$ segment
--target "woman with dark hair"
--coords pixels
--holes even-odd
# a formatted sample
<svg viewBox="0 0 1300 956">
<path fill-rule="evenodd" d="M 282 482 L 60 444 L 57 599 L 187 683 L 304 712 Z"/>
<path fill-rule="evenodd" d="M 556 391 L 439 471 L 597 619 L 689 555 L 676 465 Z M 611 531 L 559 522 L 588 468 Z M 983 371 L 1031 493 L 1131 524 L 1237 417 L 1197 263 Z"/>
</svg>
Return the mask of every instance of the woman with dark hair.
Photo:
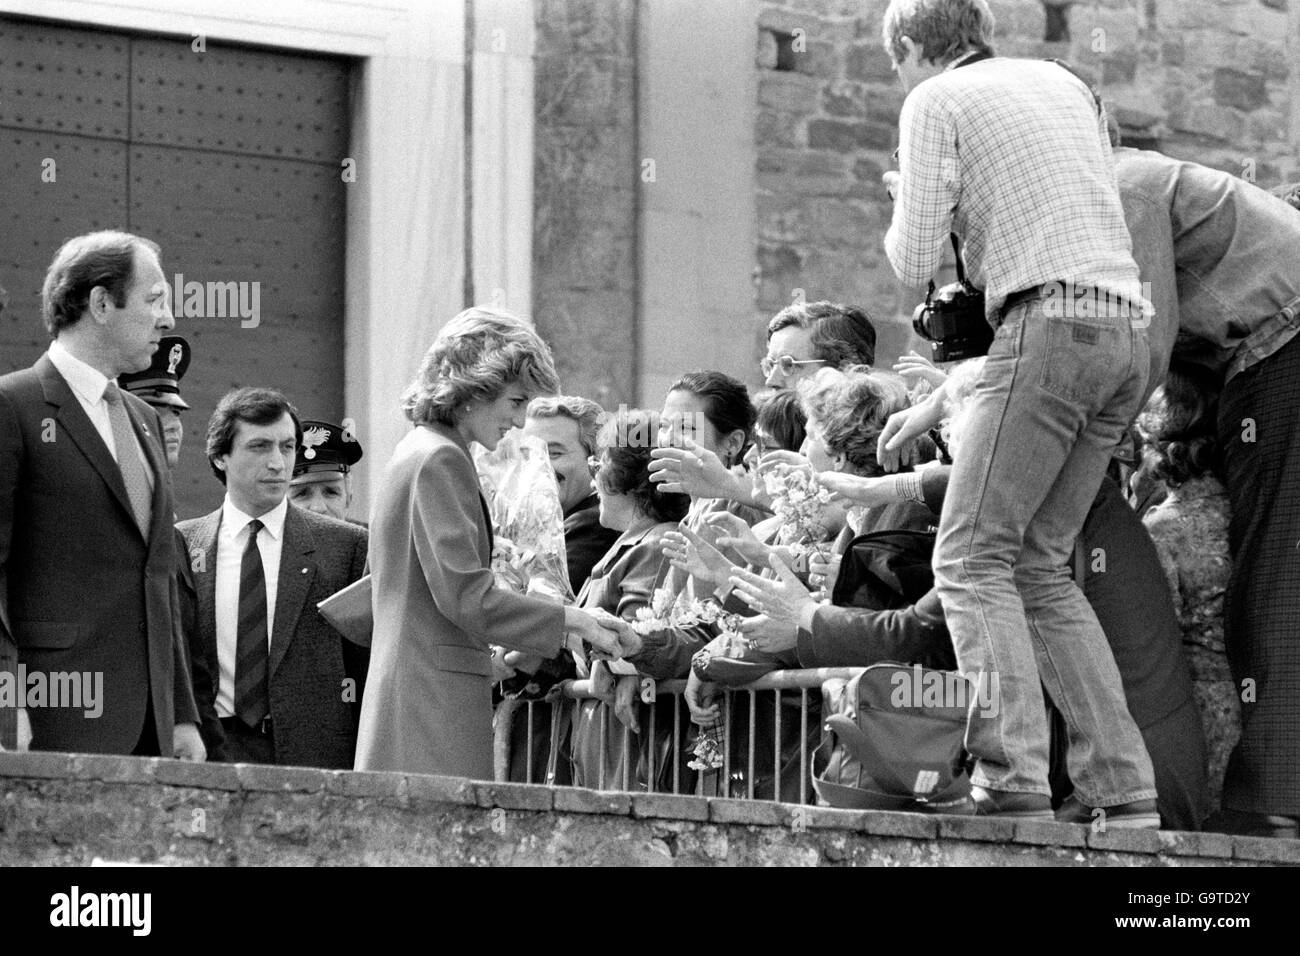
<svg viewBox="0 0 1300 956">
<path fill-rule="evenodd" d="M 1145 445 L 1142 471 L 1168 487 L 1167 498 L 1144 514 L 1143 521 L 1151 535 L 1164 568 L 1193 678 L 1193 693 L 1200 711 L 1208 752 L 1207 768 L 1210 810 L 1218 811 L 1228 759 L 1240 735 L 1239 703 L 1225 651 L 1224 632 L 1224 599 L 1231 571 L 1228 543 L 1230 509 L 1228 493 L 1216 473 L 1218 466 L 1217 427 L 1219 380 L 1202 367 L 1175 362 L 1137 420 L 1136 428 Z"/>
<path fill-rule="evenodd" d="M 754 436 L 751 452 L 759 457 L 771 450 L 799 451 L 805 441 L 806 415 L 797 392 L 791 389 L 770 390 L 762 395 L 757 403 Z"/>
<path fill-rule="evenodd" d="M 661 540 L 686 514 L 691 501 L 687 496 L 666 491 L 649 480 L 650 453 L 659 430 L 658 415 L 651 411 L 622 409 L 603 425 L 597 441 L 599 457 L 592 460 L 602 525 L 621 534 L 612 547 L 594 566 L 576 601 L 579 608 L 600 610 L 629 622 L 636 619 L 636 611 L 650 606 L 662 559 L 660 553 Z M 576 706 L 572 742 L 575 785 L 613 787 L 622 780 L 624 763 L 623 730 L 612 723 L 606 729 L 606 764 L 603 782 L 599 770 L 600 728 L 598 701 L 583 701 Z M 662 676 L 663 663 L 658 657 L 658 646 L 629 631 L 623 635 L 623 662 L 650 676 Z M 638 712 L 639 677 L 625 672 L 619 676 L 614 693 L 616 715 L 629 727 L 642 725 Z M 592 677 L 600 690 L 608 690 L 610 679 L 603 663 L 597 662 L 592 669 L 579 660 L 579 677 Z M 671 727 L 671 710 L 666 723 L 660 726 Z"/>
<path fill-rule="evenodd" d="M 706 459 L 720 462 L 723 468 L 732 471 L 740 466 L 752 439 L 757 413 L 743 384 L 725 373 L 714 371 L 698 371 L 682 376 L 668 391 L 660 418 L 659 449 L 652 453 L 651 481 L 662 480 L 663 473 L 656 467 L 667 460 L 675 460 L 683 470 L 703 469 Z M 683 527 L 712 541 L 717 534 L 706 526 L 708 515 L 723 512 L 733 514 L 750 526 L 768 517 L 768 513 L 734 498 L 693 496 L 689 511 L 682 523 Z M 698 594 L 697 582 L 692 579 L 685 583 L 693 598 L 703 598 L 713 591 L 711 587 Z M 672 492 L 681 490 L 677 484 L 668 483 L 663 486 Z"/>
<path fill-rule="evenodd" d="M 733 510 L 752 522 L 768 516 L 766 496 L 756 491 L 750 473 L 744 469 L 757 415 L 744 383 L 719 371 L 695 371 L 683 376 L 670 387 L 662 410 L 660 446 L 653 454 L 650 480 L 664 484 L 667 490 L 689 494 L 695 502 L 712 502 L 693 506 L 692 514 L 702 508 Z"/>
<path fill-rule="evenodd" d="M 400 442 L 380 481 L 370 536 L 373 624 L 372 652 L 358 735 L 356 769 L 430 773 L 484 779 L 493 777 L 491 643 L 552 658 L 564 648 L 581 653 L 585 644 L 614 657 L 619 651 L 617 632 L 626 626 L 612 621 L 604 627 L 584 611 L 498 588 L 491 570 L 492 532 L 469 444 L 475 441 L 492 451 L 511 428 L 522 427 L 530 398 L 557 392 L 558 382 L 549 347 L 520 318 L 499 310 L 469 309 L 452 319 L 436 337 L 401 405 L 416 427 Z"/>
</svg>

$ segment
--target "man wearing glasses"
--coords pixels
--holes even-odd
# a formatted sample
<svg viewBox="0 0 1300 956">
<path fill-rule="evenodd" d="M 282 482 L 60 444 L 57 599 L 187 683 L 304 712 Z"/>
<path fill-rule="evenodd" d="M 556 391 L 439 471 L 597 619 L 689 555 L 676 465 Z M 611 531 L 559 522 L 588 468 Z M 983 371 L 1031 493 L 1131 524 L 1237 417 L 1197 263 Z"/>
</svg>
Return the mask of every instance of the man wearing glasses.
<svg viewBox="0 0 1300 956">
<path fill-rule="evenodd" d="M 797 303 L 783 309 L 772 318 L 767 329 L 768 351 L 760 365 L 767 386 L 775 388 L 794 388 L 801 379 L 815 374 L 820 367 L 843 368 L 850 365 L 873 365 L 875 358 L 876 331 L 866 311 L 853 307 L 824 301 L 810 303 Z"/>
</svg>

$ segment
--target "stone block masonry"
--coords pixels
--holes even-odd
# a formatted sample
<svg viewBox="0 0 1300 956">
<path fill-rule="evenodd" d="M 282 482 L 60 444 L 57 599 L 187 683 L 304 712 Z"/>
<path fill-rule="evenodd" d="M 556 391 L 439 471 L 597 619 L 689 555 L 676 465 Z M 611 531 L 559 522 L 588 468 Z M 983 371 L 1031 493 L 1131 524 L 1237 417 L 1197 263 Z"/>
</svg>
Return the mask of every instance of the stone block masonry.
<svg viewBox="0 0 1300 956">
<path fill-rule="evenodd" d="M 189 765 L 169 760 L 90 755 L 0 753 L 0 865 L 86 865 L 94 861 L 192 865 L 781 865 L 813 866 L 994 865 L 1162 866 L 1300 865 L 1300 842 L 1235 839 L 1221 835 L 1130 831 L 1095 833 L 1081 826 L 821 808 L 753 801 L 591 791 L 413 775 L 213 764 Z"/>
</svg>

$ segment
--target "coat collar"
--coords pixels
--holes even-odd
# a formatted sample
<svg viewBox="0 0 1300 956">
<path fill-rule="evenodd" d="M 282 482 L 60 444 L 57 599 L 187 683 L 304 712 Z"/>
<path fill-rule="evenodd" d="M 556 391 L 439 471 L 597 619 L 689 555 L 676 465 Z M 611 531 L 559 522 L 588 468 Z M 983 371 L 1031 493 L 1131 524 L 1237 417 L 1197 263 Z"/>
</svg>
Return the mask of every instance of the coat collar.
<svg viewBox="0 0 1300 956">
<path fill-rule="evenodd" d="M 470 451 L 468 444 L 456 428 L 438 422 L 429 422 L 416 427 L 423 427 L 453 443 L 463 451 L 472 461 L 473 457 Z"/>
</svg>

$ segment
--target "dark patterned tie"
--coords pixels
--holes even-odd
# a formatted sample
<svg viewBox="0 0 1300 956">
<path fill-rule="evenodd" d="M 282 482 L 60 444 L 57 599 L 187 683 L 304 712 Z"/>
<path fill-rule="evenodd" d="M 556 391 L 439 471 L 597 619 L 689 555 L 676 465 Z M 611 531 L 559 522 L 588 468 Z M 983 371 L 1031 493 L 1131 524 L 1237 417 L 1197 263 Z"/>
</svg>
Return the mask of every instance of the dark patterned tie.
<svg viewBox="0 0 1300 956">
<path fill-rule="evenodd" d="M 107 404 L 116 453 L 117 462 L 137 524 L 144 538 L 149 539 L 152 516 L 152 488 L 149 474 L 140 459 L 138 444 L 118 386 L 111 380 L 105 388 L 104 397 Z"/>
<path fill-rule="evenodd" d="M 262 560 L 256 538 L 264 524 L 255 518 L 248 523 L 249 535 L 241 564 L 237 628 L 237 646 L 235 688 L 235 714 L 247 727 L 257 728 L 269 710 L 267 599 Z"/>
</svg>

